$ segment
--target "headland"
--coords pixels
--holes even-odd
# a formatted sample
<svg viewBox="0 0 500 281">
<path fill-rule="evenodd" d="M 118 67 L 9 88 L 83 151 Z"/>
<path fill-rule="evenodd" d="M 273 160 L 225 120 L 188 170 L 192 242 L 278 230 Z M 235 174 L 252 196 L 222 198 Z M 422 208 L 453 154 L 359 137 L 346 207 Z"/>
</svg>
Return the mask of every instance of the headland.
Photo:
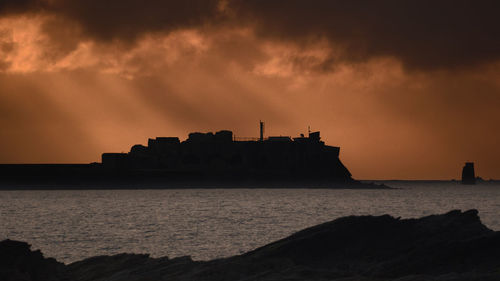
<svg viewBox="0 0 500 281">
<path fill-rule="evenodd" d="M 141 144 L 133 145 L 128 153 L 103 153 L 101 162 L 86 164 L 0 164 L 0 188 L 56 188 L 161 188 L 220 187 L 240 187 L 251 188 L 260 187 L 273 188 L 284 187 L 288 188 L 299 187 L 332 188 L 388 188 L 382 185 L 366 184 L 355 180 L 339 158 L 340 147 L 327 145 L 321 139 L 319 131 L 301 135 L 293 138 L 288 136 L 274 136 L 264 137 L 264 123 L 260 121 L 260 138 L 236 138 L 230 130 L 204 133 L 196 132 L 190 133 L 187 139 L 182 141 L 177 137 L 158 137 L 148 139 L 146 146 Z"/>
</svg>

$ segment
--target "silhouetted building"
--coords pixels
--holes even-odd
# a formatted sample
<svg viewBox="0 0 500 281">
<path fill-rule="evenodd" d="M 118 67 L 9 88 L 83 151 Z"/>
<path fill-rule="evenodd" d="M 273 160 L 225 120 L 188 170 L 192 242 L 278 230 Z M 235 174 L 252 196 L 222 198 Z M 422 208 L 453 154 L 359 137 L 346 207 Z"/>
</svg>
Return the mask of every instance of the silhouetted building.
<svg viewBox="0 0 500 281">
<path fill-rule="evenodd" d="M 271 136 L 264 139 L 264 123 L 260 122 L 260 137 L 253 140 L 237 140 L 231 131 L 225 130 L 214 133 L 204 133 L 198 132 L 190 133 L 187 140 L 180 142 L 177 137 L 160 137 L 148 140 L 148 146 L 134 145 L 128 154 L 116 153 L 104 153 L 102 157 L 102 164 L 105 169 L 126 171 L 132 173 L 153 171 L 174 177 L 185 175 L 201 178 L 248 179 L 325 179 L 343 182 L 352 181 L 351 174 L 339 159 L 340 147 L 328 146 L 320 139 L 320 132 L 310 132 L 308 137 L 301 136 L 293 139 L 288 136 Z"/>
<path fill-rule="evenodd" d="M 463 166 L 462 175 L 462 184 L 475 184 L 476 182 L 474 167 L 474 163 L 472 162 L 466 162 L 464 168 Z"/>
<path fill-rule="evenodd" d="M 120 169 L 125 168 L 126 168 L 130 165 L 128 165 L 129 154 L 123 153 L 103 153 L 102 156 L 102 164 L 107 167 Z"/>
</svg>

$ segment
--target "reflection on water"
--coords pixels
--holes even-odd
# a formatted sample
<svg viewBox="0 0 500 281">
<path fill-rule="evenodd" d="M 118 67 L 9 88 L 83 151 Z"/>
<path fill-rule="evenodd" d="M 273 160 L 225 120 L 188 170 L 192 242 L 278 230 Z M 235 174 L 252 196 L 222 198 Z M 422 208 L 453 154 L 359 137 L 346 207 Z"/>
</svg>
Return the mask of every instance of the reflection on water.
<svg viewBox="0 0 500 281">
<path fill-rule="evenodd" d="M 247 251 L 284 237 L 301 229 L 347 215 L 373 215 L 388 214 L 404 217 L 416 217 L 458 209 L 478 209 L 483 223 L 495 230 L 500 230 L 500 184 L 490 184 L 468 186 L 447 182 L 424 183 L 414 182 L 394 182 L 389 184 L 402 189 L 388 190 L 339 190 L 317 189 L 226 189 L 154 190 L 122 190 L 22 191 L 0 191 L 0 239 L 10 238 L 30 242 L 35 249 L 41 249 L 45 254 L 64 262 L 71 262 L 91 256 L 124 252 L 149 253 L 154 257 L 191 255 L 194 259 L 203 260 L 232 255 Z"/>
</svg>

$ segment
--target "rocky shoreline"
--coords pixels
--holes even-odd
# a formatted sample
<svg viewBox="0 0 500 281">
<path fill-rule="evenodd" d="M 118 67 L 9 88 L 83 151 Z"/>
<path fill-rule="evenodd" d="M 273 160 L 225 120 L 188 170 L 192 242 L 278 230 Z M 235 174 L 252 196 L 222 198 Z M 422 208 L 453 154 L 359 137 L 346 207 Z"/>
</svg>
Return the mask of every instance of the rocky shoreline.
<svg viewBox="0 0 500 281">
<path fill-rule="evenodd" d="M 190 257 L 168 258 L 152 258 L 147 255 L 129 254 L 93 257 L 66 265 L 51 258 L 45 258 L 40 251 L 31 251 L 29 243 L 7 240 L 0 241 L 0 280 L 52 281 L 73 280 L 85 281 L 98 280 L 300 280 L 395 280 L 403 281 L 418 280 L 500 280 L 500 232 L 492 231 L 482 224 L 476 210 L 462 211 L 455 210 L 445 214 L 429 216 L 417 219 L 400 219 L 388 215 L 378 216 L 351 216 L 341 218 L 300 231 L 290 236 L 241 255 L 209 261 L 193 261 Z"/>
</svg>

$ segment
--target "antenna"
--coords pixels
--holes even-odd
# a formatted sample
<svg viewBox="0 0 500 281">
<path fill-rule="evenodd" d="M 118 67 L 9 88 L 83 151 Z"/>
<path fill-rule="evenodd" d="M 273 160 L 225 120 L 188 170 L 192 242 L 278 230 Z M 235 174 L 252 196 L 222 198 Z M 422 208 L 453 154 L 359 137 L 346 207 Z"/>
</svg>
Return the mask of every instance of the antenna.
<svg viewBox="0 0 500 281">
<path fill-rule="evenodd" d="M 310 126 L 308 126 L 308 135 L 310 136 L 311 133 Z"/>
<path fill-rule="evenodd" d="M 263 141 L 264 139 L 264 125 L 265 127 L 264 121 L 263 123 L 260 119 L 259 121 L 260 125 L 260 141 Z"/>
</svg>

